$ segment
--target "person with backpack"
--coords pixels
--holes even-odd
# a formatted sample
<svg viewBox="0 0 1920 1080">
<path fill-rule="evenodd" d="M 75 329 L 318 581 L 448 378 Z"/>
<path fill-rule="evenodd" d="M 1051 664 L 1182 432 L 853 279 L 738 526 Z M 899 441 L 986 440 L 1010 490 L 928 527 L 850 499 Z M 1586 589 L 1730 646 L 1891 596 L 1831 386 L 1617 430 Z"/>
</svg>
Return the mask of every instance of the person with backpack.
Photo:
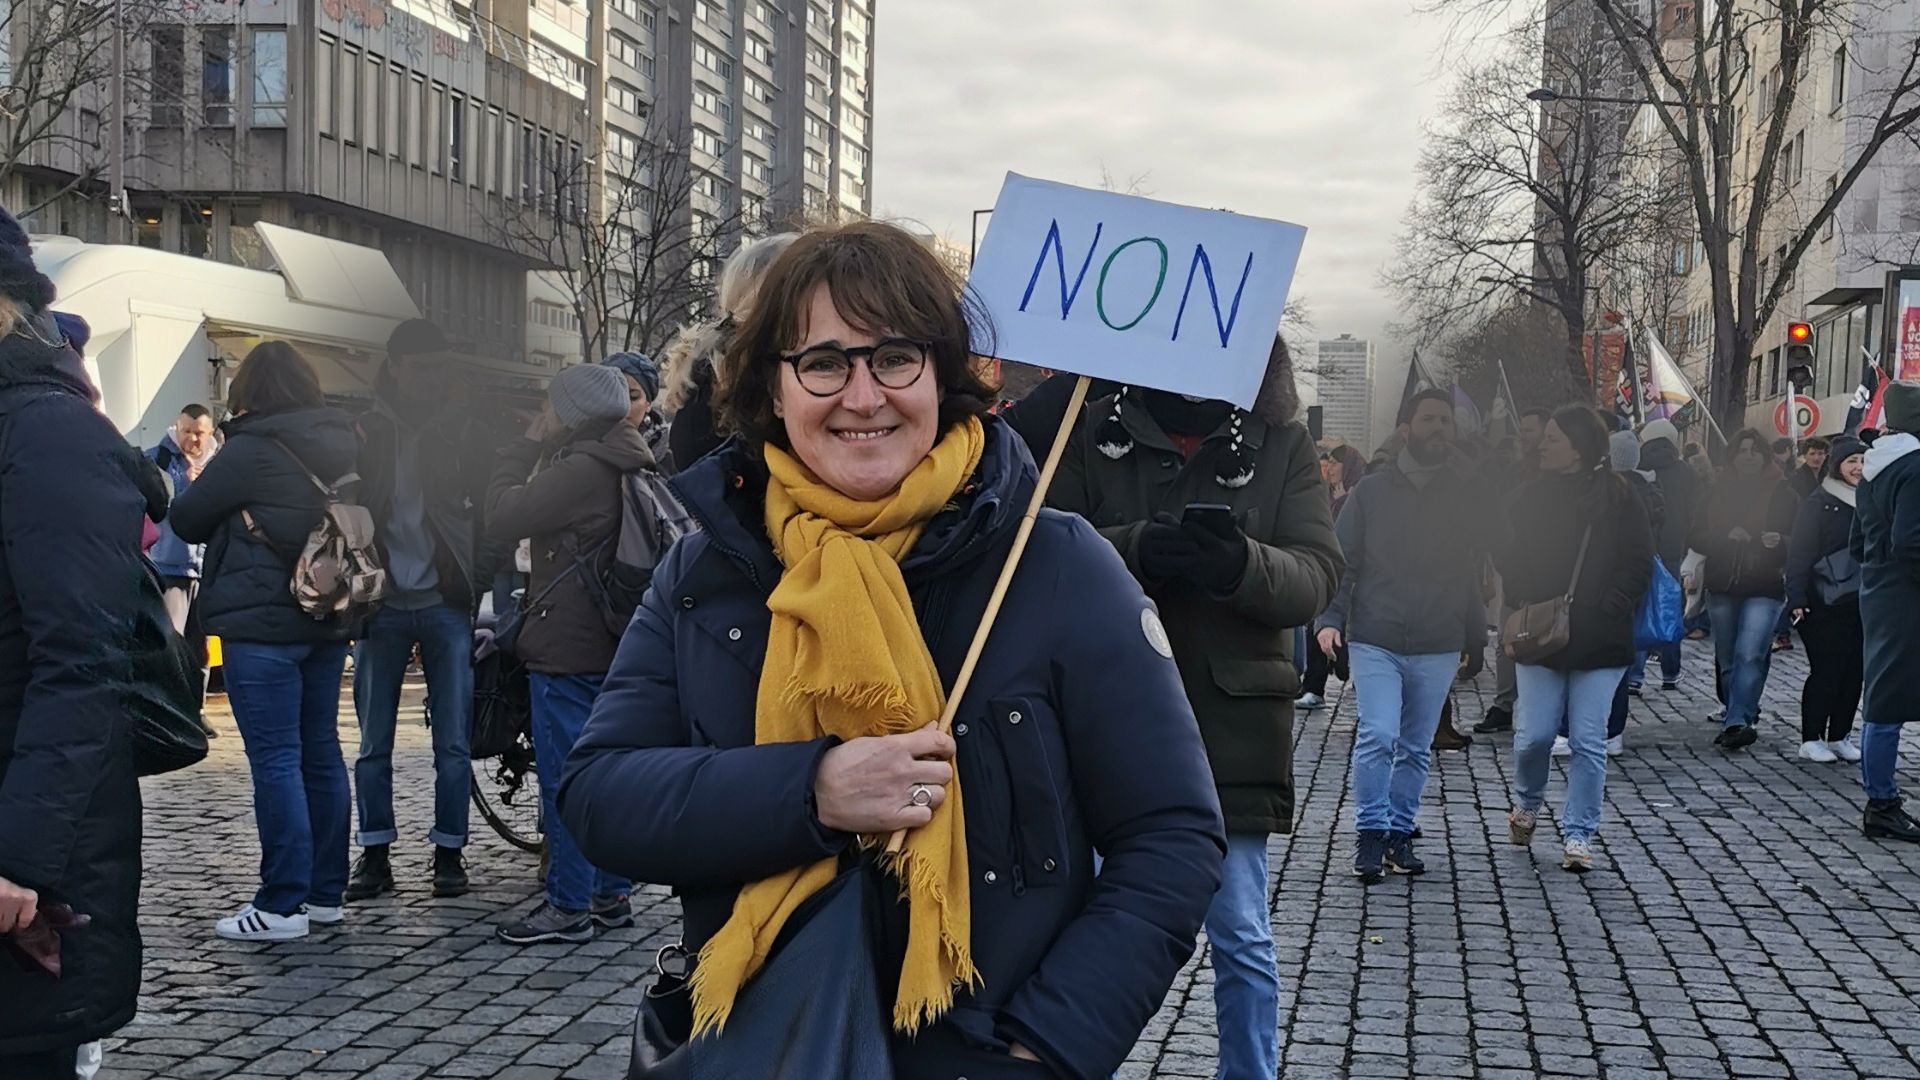
<svg viewBox="0 0 1920 1080">
<path fill-rule="evenodd" d="M 621 539 L 628 475 L 655 469 L 655 459 L 639 431 L 630 422 L 628 377 L 616 366 L 586 364 L 566 368 L 549 383 L 547 405 L 522 437 L 503 448 L 487 494 L 487 525 L 494 538 L 508 543 L 531 537 L 531 573 L 513 649 L 529 671 L 533 734 L 548 845 L 545 898 L 530 914 L 498 928 L 499 939 L 512 945 L 590 941 L 596 929 L 630 925 L 629 880 L 594 868 L 582 853 L 554 808 L 562 767 L 585 725 L 632 610 L 611 613 L 603 573 Z"/>
<path fill-rule="evenodd" d="M 351 415 L 327 405 L 314 369 L 286 342 L 268 341 L 250 351 L 233 379 L 227 399 L 234 416 L 223 425 L 226 444 L 193 484 L 175 499 L 168 518 L 183 542 L 207 544 L 199 602 L 206 628 L 221 638 L 227 694 L 251 767 L 262 882 L 251 901 L 215 925 L 219 937 L 245 941 L 282 941 L 306 937 L 312 924 L 339 923 L 347 877 L 351 797 L 337 729 L 339 695 L 352 619 L 345 610 L 311 615 L 295 592 L 305 576 L 296 572 L 318 526 L 329 516 L 334 490 L 356 470 L 358 443 Z"/>
</svg>

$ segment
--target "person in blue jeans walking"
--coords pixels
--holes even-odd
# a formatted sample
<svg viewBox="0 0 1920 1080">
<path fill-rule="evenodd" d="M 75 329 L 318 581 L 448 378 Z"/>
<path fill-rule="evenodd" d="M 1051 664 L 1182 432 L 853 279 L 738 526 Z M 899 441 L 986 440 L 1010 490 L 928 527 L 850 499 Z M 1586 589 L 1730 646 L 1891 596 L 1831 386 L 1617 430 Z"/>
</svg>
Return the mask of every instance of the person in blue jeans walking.
<svg viewBox="0 0 1920 1080">
<path fill-rule="evenodd" d="M 1640 431 L 1639 469 L 1651 474 L 1662 508 L 1662 516 L 1655 529 L 1656 549 L 1661 562 L 1677 582 L 1682 580 L 1682 572 L 1701 498 L 1702 485 L 1694 468 L 1681 458 L 1679 429 L 1668 419 L 1657 419 L 1647 422 Z M 1642 683 L 1649 656 L 1659 657 L 1662 690 L 1676 690 L 1682 670 L 1682 643 L 1674 642 L 1636 656 L 1636 665 L 1630 673 L 1630 684 L 1637 689 Z"/>
<path fill-rule="evenodd" d="M 1704 571 L 1724 714 L 1722 730 L 1714 744 L 1730 751 L 1745 748 L 1757 740 L 1756 724 L 1761 696 L 1769 674 L 1775 629 L 1785 605 L 1785 569 L 1798 501 L 1774 464 L 1765 437 L 1747 428 L 1729 440 L 1729 470 L 1713 489 L 1695 528 L 1692 546 L 1705 556 Z"/>
<path fill-rule="evenodd" d="M 1541 476 L 1518 491 L 1507 506 L 1506 529 L 1495 558 L 1515 607 L 1564 602 L 1568 605 L 1566 639 L 1550 651 L 1530 651 L 1503 629 L 1502 647 L 1515 657 L 1519 691 L 1515 733 L 1514 806 L 1509 816 L 1509 837 L 1516 846 L 1530 846 L 1545 795 L 1555 734 L 1565 720 L 1571 752 L 1561 821 L 1564 869 L 1581 874 L 1593 868 L 1592 844 L 1600 823 L 1607 762 L 1606 731 L 1611 704 L 1634 657 L 1634 613 L 1651 580 L 1655 548 L 1652 526 L 1642 501 L 1610 467 L 1608 432 L 1598 413 L 1586 405 L 1561 407 L 1549 423 L 1541 445 Z"/>
<path fill-rule="evenodd" d="M 496 448 L 449 396 L 460 375 L 453 347 L 433 322 L 417 319 L 401 323 L 390 336 L 387 361 L 376 379 L 374 408 L 359 418 L 364 501 L 375 521 L 377 542 L 389 576 L 387 598 L 358 635 L 355 650 L 354 702 L 361 731 L 360 751 L 354 767 L 362 857 L 356 862 L 345 898 L 351 902 L 374 898 L 396 888 L 389 847 L 399 836 L 393 808 L 393 751 L 401 690 L 415 647 L 419 649 L 430 701 L 434 772 L 432 892 L 437 898 L 463 895 L 470 885 L 461 852 L 467 841 L 471 769 L 469 758 L 472 694 L 473 617 L 479 591 L 490 582 L 501 551 L 480 544 L 486 485 Z"/>
<path fill-rule="evenodd" d="M 547 405 L 522 437 L 503 447 L 487 495 L 488 527 L 493 538 L 509 542 L 531 537 L 531 573 L 515 653 L 529 670 L 534 745 L 549 848 L 545 900 L 530 913 L 497 929 L 498 937 L 512 944 L 589 940 L 596 927 L 612 928 L 631 924 L 630 881 L 592 867 L 571 837 L 555 806 L 563 765 L 585 726 L 628 619 L 607 611 L 598 576 L 619 536 L 626 474 L 655 468 L 655 459 L 629 415 L 630 391 L 627 374 L 611 366 L 578 365 L 564 369 L 549 385 Z M 640 385 L 634 392 L 647 399 L 657 390 L 657 374 L 651 387 Z"/>
<path fill-rule="evenodd" d="M 1342 568 L 1317 452 L 1298 414 L 1291 355 L 1276 337 L 1254 409 L 1241 410 L 1228 403 L 1130 387 L 1088 407 L 1049 494 L 1054 507 L 1083 515 L 1114 544 L 1157 608 L 1207 750 L 1226 826 L 1228 846 L 1222 881 L 1206 916 L 1219 1038 L 1218 1080 L 1268 1080 L 1279 1068 L 1280 987 L 1270 922 L 1268 837 L 1292 831 L 1292 723 L 1300 673 L 1290 659 L 1294 627 L 1306 625 L 1327 605 Z M 1049 424 L 1018 424 L 1048 441 L 1053 433 Z M 1226 508 L 1208 515 L 1190 508 Z"/>
<path fill-rule="evenodd" d="M 1484 618 L 1478 595 L 1484 504 L 1479 485 L 1454 466 L 1455 411 L 1451 395 L 1430 389 L 1411 398 L 1401 409 L 1396 429 L 1404 445 L 1396 461 L 1365 477 L 1348 496 L 1335 527 L 1346 565 L 1332 603 L 1317 621 L 1319 646 L 1329 657 L 1345 642 L 1359 714 L 1350 768 L 1357 834 L 1353 872 L 1368 884 L 1382 880 L 1386 872 L 1420 875 L 1426 867 L 1413 851 L 1412 832 L 1431 760 L 1431 744 L 1462 654 L 1484 649 Z"/>
<path fill-rule="evenodd" d="M 358 445 L 352 416 L 327 405 L 314 369 L 286 342 L 266 342 L 252 349 L 235 375 L 227 400 L 235 415 L 223 427 L 226 445 L 168 511 L 173 530 L 185 543 L 206 543 L 199 599 L 206 628 L 222 639 L 225 686 L 251 769 L 261 860 L 261 886 L 250 903 L 215 925 L 219 937 L 249 941 L 281 941 L 305 937 L 313 923 L 339 923 L 348 874 L 349 786 L 336 723 L 350 625 L 344 617 L 316 619 L 300 608 L 289 588 L 295 563 L 327 504 L 315 478 L 330 485 L 356 469 Z"/>
<path fill-rule="evenodd" d="M 1903 724 L 1920 720 L 1920 451 L 1920 384 L 1895 381 L 1884 392 L 1885 429 L 1868 450 L 1857 494 L 1850 552 L 1861 567 L 1860 611 L 1865 642 L 1865 695 L 1860 765 L 1866 801 L 1862 831 L 1870 838 L 1920 843 L 1920 822 L 1905 810 L 1895 773 Z"/>
</svg>

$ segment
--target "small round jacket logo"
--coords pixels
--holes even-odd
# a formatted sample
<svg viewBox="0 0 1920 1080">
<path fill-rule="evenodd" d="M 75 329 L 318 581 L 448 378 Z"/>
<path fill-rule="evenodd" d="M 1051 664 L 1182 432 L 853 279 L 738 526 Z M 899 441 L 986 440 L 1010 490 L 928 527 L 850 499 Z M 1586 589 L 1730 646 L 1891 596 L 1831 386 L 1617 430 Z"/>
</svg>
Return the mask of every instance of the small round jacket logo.
<svg viewBox="0 0 1920 1080">
<path fill-rule="evenodd" d="M 1168 634 L 1156 611 L 1149 606 L 1141 611 L 1141 624 L 1144 635 L 1153 649 L 1165 658 L 1173 659 L 1173 652 Z"/>
</svg>

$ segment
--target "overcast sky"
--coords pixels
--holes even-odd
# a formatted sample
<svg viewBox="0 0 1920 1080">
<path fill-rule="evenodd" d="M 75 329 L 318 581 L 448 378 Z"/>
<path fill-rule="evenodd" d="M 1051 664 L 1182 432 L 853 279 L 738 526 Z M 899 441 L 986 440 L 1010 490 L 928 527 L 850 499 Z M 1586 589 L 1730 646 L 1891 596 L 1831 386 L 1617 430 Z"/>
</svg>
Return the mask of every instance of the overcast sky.
<svg viewBox="0 0 1920 1080">
<path fill-rule="evenodd" d="M 1444 27 L 1411 13 L 1411 0 L 881 0 L 876 19 L 875 210 L 880 215 L 915 219 L 966 247 L 972 210 L 991 207 L 1006 171 L 1092 186 L 1104 167 L 1119 183 L 1144 174 L 1143 188 L 1156 198 L 1289 220 L 1309 229 L 1293 294 L 1311 304 L 1316 338 L 1348 332 L 1382 341 L 1393 303 L 1375 284 L 1412 189 L 1417 126 L 1436 98 L 1436 50 Z M 1399 348 L 1382 348 L 1377 379 L 1398 385 Z"/>
</svg>

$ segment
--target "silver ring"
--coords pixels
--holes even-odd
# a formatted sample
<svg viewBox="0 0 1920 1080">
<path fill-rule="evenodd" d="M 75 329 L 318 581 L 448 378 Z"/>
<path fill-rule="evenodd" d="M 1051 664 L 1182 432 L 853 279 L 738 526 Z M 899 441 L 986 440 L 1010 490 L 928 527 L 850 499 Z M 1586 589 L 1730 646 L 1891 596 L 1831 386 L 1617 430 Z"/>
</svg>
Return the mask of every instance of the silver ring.
<svg viewBox="0 0 1920 1080">
<path fill-rule="evenodd" d="M 931 807 L 933 800 L 933 793 L 927 784 L 916 784 L 912 789 L 910 797 L 910 805 L 918 807 Z"/>
</svg>

